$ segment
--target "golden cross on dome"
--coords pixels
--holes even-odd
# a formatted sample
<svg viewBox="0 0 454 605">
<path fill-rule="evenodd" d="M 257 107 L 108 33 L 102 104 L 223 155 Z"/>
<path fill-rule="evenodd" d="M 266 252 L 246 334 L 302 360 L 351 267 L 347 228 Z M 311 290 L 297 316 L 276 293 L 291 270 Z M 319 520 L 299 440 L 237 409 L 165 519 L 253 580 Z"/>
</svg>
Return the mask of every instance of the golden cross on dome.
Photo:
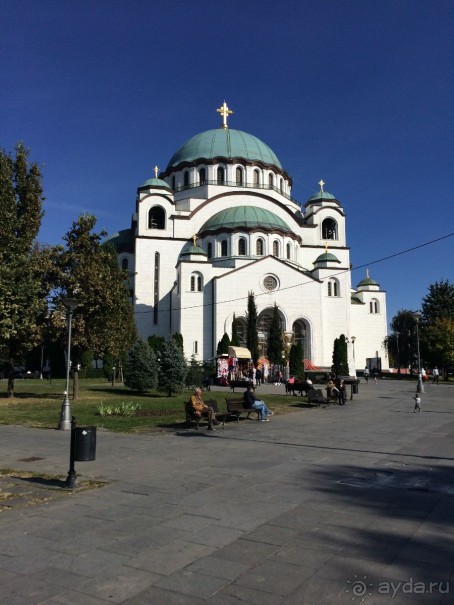
<svg viewBox="0 0 454 605">
<path fill-rule="evenodd" d="M 328 243 L 326 240 L 324 244 L 325 248 L 325 253 L 328 253 Z"/>
<path fill-rule="evenodd" d="M 219 113 L 220 113 L 223 119 L 223 127 L 224 129 L 228 129 L 227 120 L 228 115 L 235 113 L 233 111 L 229 109 L 225 101 L 225 99 L 223 105 L 219 108 L 215 110 Z"/>
<path fill-rule="evenodd" d="M 153 168 L 155 175 L 156 180 L 158 177 L 159 169 L 157 165 L 155 165 L 154 170 Z"/>
<path fill-rule="evenodd" d="M 194 248 L 196 245 L 197 237 L 195 233 L 192 237 L 193 241 Z"/>
<path fill-rule="evenodd" d="M 320 191 L 323 192 L 324 192 L 323 186 L 324 188 L 325 182 L 322 180 L 321 179 L 318 183 L 320 186 Z"/>
</svg>

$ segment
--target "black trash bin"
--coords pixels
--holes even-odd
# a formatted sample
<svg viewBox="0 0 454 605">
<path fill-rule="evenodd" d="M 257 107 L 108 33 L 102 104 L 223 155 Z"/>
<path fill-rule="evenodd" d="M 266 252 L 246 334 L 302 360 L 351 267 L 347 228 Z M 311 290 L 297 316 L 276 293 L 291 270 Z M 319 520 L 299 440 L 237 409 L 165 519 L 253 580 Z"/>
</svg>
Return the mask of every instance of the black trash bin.
<svg viewBox="0 0 454 605">
<path fill-rule="evenodd" d="M 352 384 L 352 394 L 358 394 L 359 390 L 359 384 L 354 382 Z"/>
<path fill-rule="evenodd" d="M 77 427 L 75 430 L 74 441 L 74 461 L 91 461 L 95 460 L 96 454 L 96 427 L 92 426 L 88 427 Z"/>
</svg>

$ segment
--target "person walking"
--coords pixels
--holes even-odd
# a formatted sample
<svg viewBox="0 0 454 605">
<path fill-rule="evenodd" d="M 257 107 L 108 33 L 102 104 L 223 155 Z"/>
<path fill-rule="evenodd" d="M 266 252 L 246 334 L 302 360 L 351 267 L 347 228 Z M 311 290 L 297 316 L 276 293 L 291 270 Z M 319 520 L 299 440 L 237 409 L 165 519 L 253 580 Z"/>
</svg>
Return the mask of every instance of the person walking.
<svg viewBox="0 0 454 605">
<path fill-rule="evenodd" d="M 374 378 L 375 384 L 377 384 L 377 380 L 379 373 L 379 372 L 377 368 L 378 367 L 374 367 L 372 371 L 372 374 Z"/>
<path fill-rule="evenodd" d="M 369 375 L 369 368 L 366 366 L 364 370 L 364 373 L 363 373 L 365 381 L 367 382 L 365 383 L 368 383 Z"/>
<path fill-rule="evenodd" d="M 433 369 L 433 373 L 432 371 L 433 377 L 432 384 L 439 384 L 439 371 L 437 366 L 436 365 Z"/>
<path fill-rule="evenodd" d="M 413 397 L 413 398 L 415 402 L 414 413 L 419 412 L 417 413 L 421 413 L 421 398 L 419 393 L 416 393 Z"/>
</svg>

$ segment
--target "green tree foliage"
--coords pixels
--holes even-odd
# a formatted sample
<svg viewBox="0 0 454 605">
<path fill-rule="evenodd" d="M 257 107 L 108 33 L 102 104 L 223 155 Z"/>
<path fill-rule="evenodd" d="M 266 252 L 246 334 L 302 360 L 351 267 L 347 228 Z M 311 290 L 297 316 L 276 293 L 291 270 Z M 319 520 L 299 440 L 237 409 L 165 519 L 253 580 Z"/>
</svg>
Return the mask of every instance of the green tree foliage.
<svg viewBox="0 0 454 605">
<path fill-rule="evenodd" d="M 158 390 L 165 393 L 170 397 L 174 393 L 180 393 L 184 388 L 187 371 L 187 366 L 184 358 L 183 353 L 172 337 L 165 340 L 160 352 L 158 380 Z"/>
<path fill-rule="evenodd" d="M 0 227 L 0 358 L 7 363 L 8 396 L 14 397 L 14 365 L 19 365 L 27 353 L 40 344 L 42 338 L 44 318 L 46 314 L 47 282 L 41 279 L 46 253 L 36 245 L 36 239 L 41 224 L 43 195 L 40 170 L 36 163 L 29 164 L 27 151 L 20 143 L 16 148 L 15 158 L 0 149 L 0 210 L 1 214 Z"/>
<path fill-rule="evenodd" d="M 283 361 L 284 343 L 282 336 L 281 320 L 280 319 L 279 310 L 277 304 L 275 303 L 269 329 L 268 342 L 267 341 L 268 349 L 268 358 L 271 363 L 275 365 L 282 365 Z"/>
<path fill-rule="evenodd" d="M 180 333 L 174 333 L 172 336 L 175 342 L 182 352 L 184 351 L 183 338 L 182 334 Z"/>
<path fill-rule="evenodd" d="M 416 357 L 416 321 L 412 311 L 408 310 L 402 309 L 393 317 L 390 325 L 392 333 L 385 338 L 384 344 L 388 352 L 391 364 L 399 369 L 401 368 L 407 368 L 415 363 Z"/>
<path fill-rule="evenodd" d="M 159 354 L 162 347 L 165 341 L 165 338 L 161 336 L 153 335 L 148 338 L 148 343 L 150 347 L 155 353 L 158 358 Z"/>
<path fill-rule="evenodd" d="M 127 351 L 135 340 L 136 332 L 133 311 L 129 298 L 128 273 L 119 268 L 115 250 L 109 245 L 101 245 L 106 232 L 97 233 L 93 231 L 97 219 L 91 215 L 79 217 L 65 237 L 66 247 L 58 246 L 54 249 L 55 280 L 56 284 L 54 325 L 59 331 L 60 340 L 64 342 L 66 335 L 64 318 L 65 314 L 57 304 L 61 297 L 77 298 L 79 303 L 73 315 L 72 356 L 74 375 L 74 400 L 78 394 L 78 374 L 76 367 L 84 351 L 91 349 L 96 358 L 104 358 L 108 353 L 117 361 L 123 352 Z"/>
<path fill-rule="evenodd" d="M 454 319 L 454 284 L 449 283 L 449 280 L 436 282 L 429 286 L 429 293 L 422 299 L 422 321 L 424 325 L 430 325 L 439 319 Z"/>
<path fill-rule="evenodd" d="M 201 386 L 203 381 L 204 368 L 202 362 L 199 362 L 193 354 L 190 359 L 189 363 L 187 367 L 186 386 L 195 386 L 193 387 Z"/>
<path fill-rule="evenodd" d="M 300 341 L 297 343 L 292 345 L 290 350 L 289 361 L 289 371 L 290 375 L 299 379 L 302 379 L 304 375 L 304 370 L 303 351 L 302 344 Z"/>
<path fill-rule="evenodd" d="M 228 348 L 231 344 L 230 339 L 227 333 L 224 333 L 223 337 L 222 338 L 218 343 L 217 348 L 217 355 L 228 354 Z"/>
<path fill-rule="evenodd" d="M 124 367 L 124 384 L 133 390 L 141 392 L 155 388 L 157 383 L 157 365 L 155 355 L 146 342 L 141 339 L 137 339 L 127 355 Z"/>
<path fill-rule="evenodd" d="M 251 354 L 254 365 L 257 366 L 260 354 L 259 352 L 257 323 L 258 323 L 257 309 L 256 307 L 254 294 L 251 290 L 248 295 L 247 314 L 246 318 L 247 320 L 247 339 L 246 337 L 247 346 Z"/>
<path fill-rule="evenodd" d="M 240 340 L 237 331 L 237 324 L 235 314 L 233 315 L 232 328 L 232 332 L 231 345 L 236 347 L 241 346 Z"/>
<path fill-rule="evenodd" d="M 348 357 L 347 342 L 344 334 L 341 334 L 339 338 L 336 338 L 334 342 L 333 355 L 333 370 L 337 376 L 349 376 Z"/>
<path fill-rule="evenodd" d="M 447 379 L 448 366 L 454 365 L 453 352 L 454 297 L 454 285 L 447 280 L 433 283 L 429 287 L 429 291 L 422 301 L 422 318 L 420 335 L 421 339 L 421 353 L 424 361 L 432 366 L 437 365 L 441 366 L 445 379 Z"/>
</svg>

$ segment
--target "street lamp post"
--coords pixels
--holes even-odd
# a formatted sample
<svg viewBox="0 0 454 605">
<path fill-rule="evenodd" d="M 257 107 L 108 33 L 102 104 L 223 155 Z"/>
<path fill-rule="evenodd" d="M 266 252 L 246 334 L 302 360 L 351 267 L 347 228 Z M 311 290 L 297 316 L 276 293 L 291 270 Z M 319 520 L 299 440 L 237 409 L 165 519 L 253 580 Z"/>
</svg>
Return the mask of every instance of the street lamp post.
<svg viewBox="0 0 454 605">
<path fill-rule="evenodd" d="M 355 348 L 354 346 L 356 338 L 355 336 L 352 336 L 351 339 L 353 351 L 353 361 L 355 361 Z"/>
<path fill-rule="evenodd" d="M 69 385 L 70 367 L 71 363 L 70 359 L 71 351 L 71 339 L 72 317 L 73 313 L 80 301 L 73 298 L 62 298 L 61 301 L 63 305 L 67 310 L 68 330 L 67 364 L 65 398 L 62 404 L 59 426 L 59 430 L 71 430 L 71 407 L 69 399 Z"/>
<path fill-rule="evenodd" d="M 419 329 L 419 321 L 422 316 L 421 312 L 413 312 L 413 316 L 416 321 L 417 348 L 418 364 L 418 376 L 417 393 L 424 393 L 424 387 L 422 378 L 421 365 L 420 352 Z"/>
<path fill-rule="evenodd" d="M 397 351 L 397 359 L 398 375 L 398 379 L 401 379 L 400 360 L 399 340 L 400 333 L 399 332 L 395 332 L 396 345 Z"/>
</svg>

